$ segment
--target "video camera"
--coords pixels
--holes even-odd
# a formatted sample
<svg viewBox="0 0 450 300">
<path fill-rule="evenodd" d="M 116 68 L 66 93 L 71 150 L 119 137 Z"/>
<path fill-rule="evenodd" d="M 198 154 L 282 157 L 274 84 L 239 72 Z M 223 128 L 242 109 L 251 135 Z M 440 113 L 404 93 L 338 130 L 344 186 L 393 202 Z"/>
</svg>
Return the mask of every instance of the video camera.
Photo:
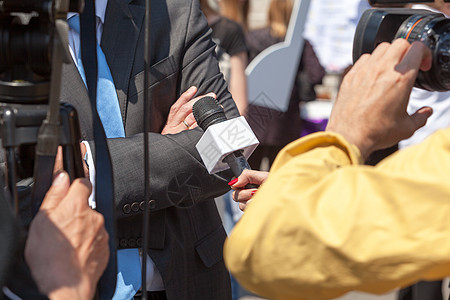
<svg viewBox="0 0 450 300">
<path fill-rule="evenodd" d="M 97 168 L 95 188 L 102 193 L 96 192 L 96 210 L 103 215 L 106 229 L 110 237 L 109 242 L 110 255 L 107 268 L 98 282 L 98 299 L 111 299 L 114 295 L 117 274 L 114 201 L 111 163 L 105 135 L 96 110 L 96 93 L 97 71 L 95 31 L 95 0 L 0 0 L 0 188 L 0 192 L 5 192 L 5 198 L 9 199 L 25 230 L 39 209 L 45 195 L 52 183 L 55 160 L 59 145 L 61 146 L 63 167 L 71 180 L 84 176 L 80 145 L 81 138 L 79 122 L 75 108 L 67 103 L 60 103 L 61 82 L 63 75 L 63 64 L 73 63 L 69 49 L 67 16 L 69 12 L 78 13 L 80 17 L 80 44 L 82 60 L 90 62 L 85 69 L 87 88 L 91 104 L 96 161 L 102 168 Z M 2 190 L 3 179 L 8 189 Z"/>
<path fill-rule="evenodd" d="M 416 87 L 431 91 L 445 91 L 450 90 L 450 20 L 440 13 L 436 13 L 428 10 L 424 10 L 400 8 L 374 8 L 364 12 L 358 24 L 355 35 L 353 49 L 353 59 L 355 63 L 363 53 L 371 53 L 381 42 L 390 42 L 398 38 L 403 38 L 410 42 L 419 41 L 424 43 L 431 49 L 432 55 L 432 67 L 428 72 L 420 71 L 415 84 Z M 404 5 L 408 3 L 423 2 L 434 2 L 432 1 L 403 1 L 381 0 L 370 0 L 371 5 L 379 7 Z M 445 2 L 450 2 L 450 0 L 445 0 Z"/>
<path fill-rule="evenodd" d="M 43 197 L 51 182 L 54 159 L 58 145 L 63 147 L 63 164 L 72 179 L 83 175 L 81 156 L 79 149 L 79 127 L 76 112 L 73 107 L 59 103 L 62 63 L 70 61 L 67 37 L 67 12 L 80 12 L 84 4 L 84 0 L 2 0 L 0 4 L 0 136 L 2 144 L 0 152 L 5 153 L 6 168 L 1 173 L 6 173 L 7 185 L 17 215 L 25 207 L 25 213 L 20 213 L 23 222 L 26 226 L 39 207 Z M 28 200 L 19 203 L 19 199 L 33 199 L 30 206 Z"/>
</svg>

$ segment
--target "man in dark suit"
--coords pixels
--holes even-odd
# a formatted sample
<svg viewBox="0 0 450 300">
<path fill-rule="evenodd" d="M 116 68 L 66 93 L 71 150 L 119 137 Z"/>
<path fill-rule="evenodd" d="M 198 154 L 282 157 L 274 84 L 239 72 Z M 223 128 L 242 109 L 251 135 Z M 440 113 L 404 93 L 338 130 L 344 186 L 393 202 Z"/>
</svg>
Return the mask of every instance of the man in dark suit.
<svg viewBox="0 0 450 300">
<path fill-rule="evenodd" d="M 183 300 L 202 299 L 230 299 L 229 276 L 223 262 L 222 249 L 226 235 L 214 202 L 212 198 L 228 191 L 227 178 L 216 175 L 209 175 L 202 163 L 195 146 L 202 134 L 200 129 L 187 130 L 178 134 L 168 135 L 160 134 L 167 121 L 170 109 L 177 98 L 192 85 L 198 87 L 198 94 L 214 92 L 229 118 L 238 116 L 237 110 L 213 55 L 215 47 L 210 38 L 210 30 L 196 0 L 153 0 L 151 22 L 151 71 L 149 87 L 144 87 L 144 0 L 108 0 L 104 20 L 101 47 L 106 57 L 116 88 L 126 138 L 109 139 L 114 175 L 116 214 L 118 218 L 118 248 L 138 248 L 142 246 L 142 215 L 144 194 L 143 125 L 143 89 L 147 88 L 152 99 L 150 115 L 151 131 L 149 135 L 150 157 L 150 188 L 151 192 L 149 237 L 150 241 L 148 253 L 161 275 L 167 299 Z M 86 89 L 75 65 L 71 64 L 64 67 L 61 101 L 71 103 L 78 111 L 83 139 L 90 141 L 93 137 L 90 108 Z M 190 199 L 193 205 L 181 204 L 186 209 L 175 206 L 188 191 L 179 190 L 177 183 L 184 180 L 196 187 L 189 190 L 194 196 Z"/>
</svg>

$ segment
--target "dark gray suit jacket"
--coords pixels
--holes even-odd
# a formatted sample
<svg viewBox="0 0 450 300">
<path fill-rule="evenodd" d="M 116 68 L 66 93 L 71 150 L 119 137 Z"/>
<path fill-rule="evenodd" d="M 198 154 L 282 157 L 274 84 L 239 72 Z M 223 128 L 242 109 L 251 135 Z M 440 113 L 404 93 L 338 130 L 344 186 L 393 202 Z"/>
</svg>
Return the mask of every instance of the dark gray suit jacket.
<svg viewBox="0 0 450 300">
<path fill-rule="evenodd" d="M 179 300 L 208 299 L 230 299 L 229 277 L 224 265 L 222 255 L 223 242 L 226 236 L 214 202 L 212 198 L 228 190 L 227 178 L 207 173 L 195 148 L 196 143 L 203 133 L 199 128 L 174 135 L 159 135 L 164 126 L 171 106 L 183 92 L 193 85 L 199 88 L 198 94 L 215 91 L 229 118 L 239 115 L 213 55 L 215 46 L 210 39 L 210 30 L 196 0 L 153 0 L 151 24 L 151 75 L 149 87 L 144 87 L 144 0 L 109 0 L 101 43 L 114 79 L 127 138 L 109 140 L 114 173 L 115 199 L 118 222 L 118 243 L 120 248 L 142 246 L 142 216 L 144 185 L 143 136 L 143 89 L 148 89 L 152 99 L 150 118 L 152 132 L 149 136 L 150 152 L 150 185 L 151 191 L 150 212 L 150 244 L 148 252 L 162 275 L 169 299 Z M 64 67 L 61 101 L 72 103 L 78 111 L 83 139 L 92 140 L 93 135 L 89 102 L 86 90 L 75 66 L 71 64 Z M 181 199 L 190 193 L 194 206 L 190 205 Z M 173 203 L 182 201 L 180 205 L 189 208 L 177 208 Z M 194 187 L 182 184 L 186 181 Z"/>
</svg>

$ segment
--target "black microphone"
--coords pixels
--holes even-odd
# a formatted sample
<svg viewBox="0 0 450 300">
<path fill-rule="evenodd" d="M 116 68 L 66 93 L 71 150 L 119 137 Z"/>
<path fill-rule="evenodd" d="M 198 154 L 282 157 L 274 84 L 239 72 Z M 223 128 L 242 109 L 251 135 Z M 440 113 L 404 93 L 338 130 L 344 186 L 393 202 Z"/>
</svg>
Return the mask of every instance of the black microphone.
<svg viewBox="0 0 450 300">
<path fill-rule="evenodd" d="M 227 120 L 223 109 L 213 97 L 207 96 L 198 100 L 193 106 L 193 115 L 196 120 L 199 127 L 203 129 L 205 133 L 209 127 L 220 123 L 227 122 L 231 122 L 231 120 Z M 235 177 L 239 177 L 243 171 L 247 169 L 251 171 L 251 168 L 243 154 L 243 149 L 238 149 L 227 155 L 222 159 L 222 162 L 227 164 L 231 170 Z M 244 187 L 248 189 L 253 188 L 258 188 L 260 185 L 249 184 Z M 252 134 L 253 136 L 250 138 L 257 138 Z"/>
</svg>

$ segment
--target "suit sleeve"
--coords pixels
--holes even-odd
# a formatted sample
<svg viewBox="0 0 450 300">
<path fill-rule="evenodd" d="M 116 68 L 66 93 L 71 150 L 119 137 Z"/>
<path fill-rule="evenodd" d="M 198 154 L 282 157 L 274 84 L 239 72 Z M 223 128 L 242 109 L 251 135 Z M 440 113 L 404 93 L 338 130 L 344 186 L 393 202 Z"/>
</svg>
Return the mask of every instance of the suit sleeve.
<svg viewBox="0 0 450 300">
<path fill-rule="evenodd" d="M 397 153 L 375 167 L 360 165 L 359 153 L 340 136 L 328 133 L 317 133 L 292 143 L 281 151 L 274 164 L 268 179 L 261 187 L 226 242 L 224 255 L 228 268 L 246 288 L 270 299 L 332 299 L 352 290 L 381 294 L 400 286 L 405 286 L 422 279 L 433 280 L 450 275 L 450 219 L 450 186 L 448 182 L 450 133 L 448 129 L 436 134 L 422 144 Z"/>
<path fill-rule="evenodd" d="M 155 199 L 153 211 L 163 209 L 176 204 L 182 206 L 191 205 L 203 200 L 218 196 L 229 190 L 227 183 L 231 177 L 231 173 L 225 172 L 215 175 L 209 175 L 195 147 L 203 132 L 200 128 L 171 135 L 162 135 L 155 133 L 149 133 L 150 173 L 150 179 L 151 199 Z M 222 75 L 219 70 L 214 51 L 215 46 L 210 37 L 211 31 L 198 5 L 198 1 L 191 1 L 190 16 L 180 65 L 181 69 L 177 83 L 177 96 L 194 84 L 199 88 L 198 95 L 214 91 L 218 100 L 223 106 L 228 119 L 239 115 Z M 143 133 L 122 139 L 109 139 L 109 143 L 114 172 L 115 198 L 118 217 L 137 215 L 139 211 L 124 213 L 123 206 L 127 203 L 136 202 L 140 203 L 143 199 L 144 189 Z"/>
<path fill-rule="evenodd" d="M 215 49 L 216 45 L 211 39 L 211 35 L 212 31 L 208 25 L 206 19 L 200 9 L 198 1 L 191 1 L 190 21 L 189 21 L 185 43 L 181 77 L 179 81 L 179 91 L 185 91 L 193 84 L 199 87 L 198 95 L 210 92 L 216 93 L 218 102 L 223 105 L 227 118 L 238 117 L 239 113 L 228 89 L 227 85 L 221 72 L 215 55 Z"/>
</svg>

